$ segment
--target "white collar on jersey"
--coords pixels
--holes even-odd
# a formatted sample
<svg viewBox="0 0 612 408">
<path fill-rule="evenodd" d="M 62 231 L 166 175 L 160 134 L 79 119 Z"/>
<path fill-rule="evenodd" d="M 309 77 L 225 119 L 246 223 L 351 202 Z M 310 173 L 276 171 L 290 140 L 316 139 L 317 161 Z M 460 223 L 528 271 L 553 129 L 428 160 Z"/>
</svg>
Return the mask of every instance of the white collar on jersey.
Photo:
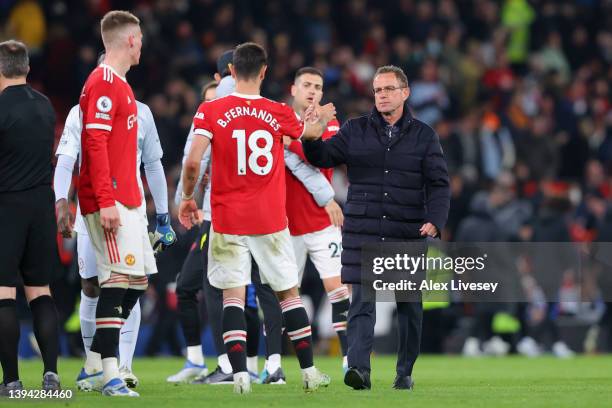
<svg viewBox="0 0 612 408">
<path fill-rule="evenodd" d="M 116 70 L 112 67 L 109 65 L 103 63 L 98 66 L 100 67 L 109 69 L 113 74 L 122 80 L 127 83 L 127 82 L 126 78 L 118 74 Z"/>
<path fill-rule="evenodd" d="M 236 92 L 231 93 L 232 96 L 236 96 L 241 98 L 250 99 L 259 99 L 263 97 L 260 95 L 254 95 L 244 94 Z"/>
</svg>

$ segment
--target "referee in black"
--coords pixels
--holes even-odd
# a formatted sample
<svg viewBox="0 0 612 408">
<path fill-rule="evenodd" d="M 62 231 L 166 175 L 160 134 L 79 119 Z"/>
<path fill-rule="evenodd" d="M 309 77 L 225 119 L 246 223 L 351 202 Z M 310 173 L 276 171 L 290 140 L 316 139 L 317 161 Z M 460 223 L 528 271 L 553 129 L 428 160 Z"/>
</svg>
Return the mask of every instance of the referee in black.
<svg viewBox="0 0 612 408">
<path fill-rule="evenodd" d="M 0 396 L 8 396 L 13 391 L 24 389 L 18 374 L 18 346 L 20 331 L 16 305 L 16 286 L 23 283 L 26 297 L 33 315 L 33 330 L 41 352 L 44 363 L 42 388 L 47 391 L 60 390 L 60 385 L 57 370 L 59 339 L 58 317 L 54 301 L 51 296 L 49 284 L 55 269 L 59 264 L 52 183 L 52 150 L 54 142 L 55 114 L 49 99 L 26 84 L 26 77 L 29 71 L 29 58 L 26 46 L 20 42 L 11 40 L 0 43 L 0 224 L 5 232 L 5 238 L 0 246 L 0 357 L 3 373 L 3 381 L 0 387 Z"/>
</svg>

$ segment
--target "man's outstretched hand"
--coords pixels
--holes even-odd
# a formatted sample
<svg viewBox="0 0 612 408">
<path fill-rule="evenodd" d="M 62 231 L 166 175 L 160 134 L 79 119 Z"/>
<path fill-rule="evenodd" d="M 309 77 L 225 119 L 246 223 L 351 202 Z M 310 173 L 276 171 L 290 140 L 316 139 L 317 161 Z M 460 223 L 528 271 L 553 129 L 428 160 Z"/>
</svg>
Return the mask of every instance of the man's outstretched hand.
<svg viewBox="0 0 612 408">
<path fill-rule="evenodd" d="M 203 222 L 201 214 L 198 210 L 197 205 L 194 199 L 188 200 L 182 200 L 179 207 L 179 221 L 185 228 L 190 229 L 195 225 L 199 225 Z"/>
</svg>

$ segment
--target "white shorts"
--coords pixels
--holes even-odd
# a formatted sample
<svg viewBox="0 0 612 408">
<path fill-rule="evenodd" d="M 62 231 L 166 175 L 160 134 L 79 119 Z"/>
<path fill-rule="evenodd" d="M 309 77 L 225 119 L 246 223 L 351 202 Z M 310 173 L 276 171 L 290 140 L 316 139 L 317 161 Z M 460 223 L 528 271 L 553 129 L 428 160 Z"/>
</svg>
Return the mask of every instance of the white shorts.
<svg viewBox="0 0 612 408">
<path fill-rule="evenodd" d="M 111 271 L 127 275 L 142 276 L 157 273 L 155 259 L 148 235 L 146 215 L 143 206 L 135 209 L 128 208 L 116 201 L 121 223 L 118 232 L 114 236 L 105 232 L 100 224 L 100 212 L 85 215 L 85 221 L 91 243 L 95 253 L 99 283 L 101 284 L 110 277 Z"/>
<path fill-rule="evenodd" d="M 297 268 L 289 233 L 287 228 L 276 233 L 261 235 L 236 235 L 216 233 L 211 225 L 210 234 L 210 242 L 208 252 L 208 278 L 212 286 L 221 289 L 229 289 L 245 286 L 251 283 L 251 255 L 258 265 L 262 283 L 269 284 L 274 291 L 283 291 L 297 286 L 298 280 Z"/>
<path fill-rule="evenodd" d="M 291 237 L 297 263 L 299 276 L 299 281 L 301 283 L 307 258 L 309 256 L 318 272 L 321 279 L 336 277 L 341 275 L 341 262 L 342 240 L 340 229 L 332 225 L 320 231 Z"/>
<path fill-rule="evenodd" d="M 96 255 L 88 234 L 86 233 L 77 233 L 77 248 L 78 262 L 79 274 L 82 279 L 89 279 L 98 276 L 97 272 Z"/>
</svg>

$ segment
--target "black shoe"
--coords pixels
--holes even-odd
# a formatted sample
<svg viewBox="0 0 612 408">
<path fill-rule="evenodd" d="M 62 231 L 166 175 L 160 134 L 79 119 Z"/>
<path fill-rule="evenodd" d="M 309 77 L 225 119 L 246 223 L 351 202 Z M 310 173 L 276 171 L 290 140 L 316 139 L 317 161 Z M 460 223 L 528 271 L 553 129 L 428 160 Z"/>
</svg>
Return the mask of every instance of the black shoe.
<svg viewBox="0 0 612 408">
<path fill-rule="evenodd" d="M 414 382 L 412 381 L 411 376 L 401 376 L 397 375 L 395 379 L 393 384 L 393 388 L 395 389 L 402 390 L 406 389 L 407 390 L 412 390 L 414 385 Z"/>
<path fill-rule="evenodd" d="M 233 384 L 233 373 L 224 373 L 219 365 L 211 374 L 204 377 L 198 377 L 191 382 L 191 384 L 208 384 L 212 385 L 229 384 Z"/>
<path fill-rule="evenodd" d="M 20 380 L 16 380 L 7 384 L 0 383 L 0 397 L 11 397 L 12 395 L 11 390 L 12 392 L 19 391 L 20 391 L 24 389 L 23 385 Z"/>
<path fill-rule="evenodd" d="M 262 384 L 286 384 L 286 378 L 282 369 L 280 367 L 272 374 L 267 375 L 264 379 L 263 378 Z"/>
<path fill-rule="evenodd" d="M 42 390 L 49 391 L 57 391 L 61 390 L 60 382 L 59 377 L 57 374 L 49 371 L 49 372 L 45 373 L 43 377 L 42 386 Z"/>
<path fill-rule="evenodd" d="M 347 371 L 344 377 L 344 383 L 349 386 L 356 390 L 367 390 L 371 389 L 370 376 L 368 372 L 359 370 L 358 368 L 352 367 L 347 370 Z"/>
</svg>

